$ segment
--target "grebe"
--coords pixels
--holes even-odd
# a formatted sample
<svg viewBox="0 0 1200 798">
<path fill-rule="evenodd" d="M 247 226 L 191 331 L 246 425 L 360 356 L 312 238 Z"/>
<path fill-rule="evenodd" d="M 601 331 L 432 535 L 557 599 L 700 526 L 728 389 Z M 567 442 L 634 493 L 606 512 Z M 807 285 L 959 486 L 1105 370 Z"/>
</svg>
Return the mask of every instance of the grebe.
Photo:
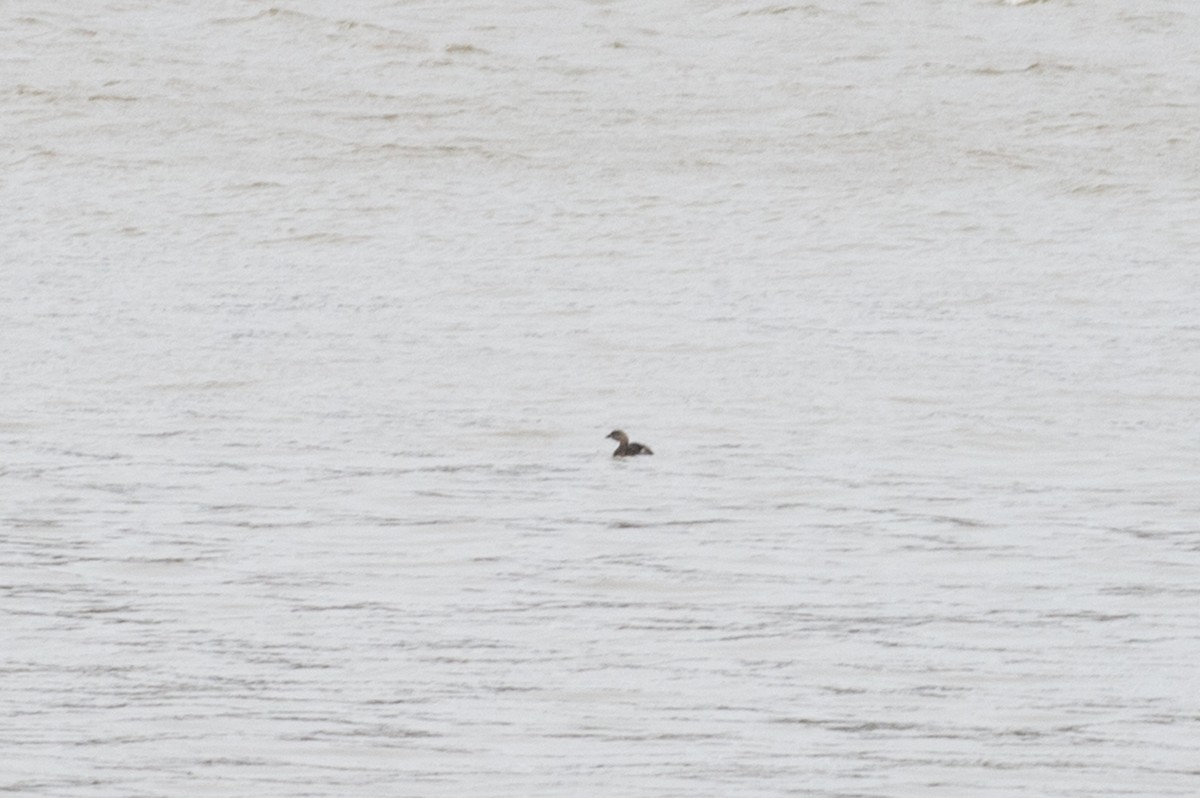
<svg viewBox="0 0 1200 798">
<path fill-rule="evenodd" d="M 635 442 L 631 443 L 626 433 L 621 430 L 614 430 L 605 437 L 616 440 L 620 443 L 617 448 L 613 453 L 613 457 L 621 457 L 639 455 L 653 455 L 653 451 L 647 446 L 643 444 Z"/>
</svg>

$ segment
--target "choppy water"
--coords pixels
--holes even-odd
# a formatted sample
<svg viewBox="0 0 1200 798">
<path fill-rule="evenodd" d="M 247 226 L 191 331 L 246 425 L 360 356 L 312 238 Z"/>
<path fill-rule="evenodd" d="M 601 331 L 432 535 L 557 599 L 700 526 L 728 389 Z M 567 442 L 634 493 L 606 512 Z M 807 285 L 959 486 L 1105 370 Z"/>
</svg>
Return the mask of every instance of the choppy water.
<svg viewBox="0 0 1200 798">
<path fill-rule="evenodd" d="M 0 612 L 0 792 L 33 796 L 735 796 L 1194 796 L 1200 789 L 1200 525 L 1199 458 L 1200 12 L 1190 0 L 1068 2 L 530 2 L 60 3 L 26 0 L 4 6 L 0 20 L 0 267 Z M 655 447 L 656 457 L 613 462 L 604 435 L 618 425 Z"/>
</svg>

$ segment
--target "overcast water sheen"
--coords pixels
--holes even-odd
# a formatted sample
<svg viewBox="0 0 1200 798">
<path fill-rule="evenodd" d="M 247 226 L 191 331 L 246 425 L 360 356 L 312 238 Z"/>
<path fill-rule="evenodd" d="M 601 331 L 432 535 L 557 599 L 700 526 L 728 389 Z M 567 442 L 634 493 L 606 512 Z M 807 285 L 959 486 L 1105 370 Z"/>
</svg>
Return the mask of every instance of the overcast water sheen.
<svg viewBox="0 0 1200 798">
<path fill-rule="evenodd" d="M 0 615 L 0 793 L 53 798 L 181 796 L 675 797 L 712 796 L 1194 796 L 1200 793 L 1200 261 L 1200 7 L 1192 0 L 816 2 L 618 0 L 14 2 L 0 8 Z M 656 449 L 653 457 L 612 460 L 614 426 Z"/>
</svg>

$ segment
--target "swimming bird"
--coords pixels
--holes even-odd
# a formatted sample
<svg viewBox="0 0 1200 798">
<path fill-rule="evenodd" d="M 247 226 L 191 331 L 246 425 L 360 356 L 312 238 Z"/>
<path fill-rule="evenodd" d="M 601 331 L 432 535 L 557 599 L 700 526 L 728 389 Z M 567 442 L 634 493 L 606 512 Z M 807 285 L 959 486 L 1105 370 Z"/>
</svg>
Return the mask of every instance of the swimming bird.
<svg viewBox="0 0 1200 798">
<path fill-rule="evenodd" d="M 635 442 L 631 443 L 626 433 L 621 430 L 614 430 L 605 437 L 616 440 L 620 443 L 617 448 L 613 453 L 613 457 L 621 457 L 639 455 L 654 455 L 650 447 L 640 443 Z"/>
</svg>

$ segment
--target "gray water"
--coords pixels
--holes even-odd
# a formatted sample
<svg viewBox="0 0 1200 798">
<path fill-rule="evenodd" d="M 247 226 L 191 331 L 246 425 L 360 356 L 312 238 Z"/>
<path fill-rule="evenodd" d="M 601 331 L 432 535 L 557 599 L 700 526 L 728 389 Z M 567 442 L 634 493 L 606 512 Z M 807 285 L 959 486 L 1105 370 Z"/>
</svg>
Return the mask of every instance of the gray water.
<svg viewBox="0 0 1200 798">
<path fill-rule="evenodd" d="M 22 0 L 0 7 L 0 375 L 0 792 L 25 796 L 1193 796 L 1200 792 L 1200 510 L 1199 473 L 1200 11 L 1191 0 L 1003 2 L 526 2 L 58 3 Z M 613 426 L 655 447 L 655 457 L 612 460 Z"/>
</svg>

